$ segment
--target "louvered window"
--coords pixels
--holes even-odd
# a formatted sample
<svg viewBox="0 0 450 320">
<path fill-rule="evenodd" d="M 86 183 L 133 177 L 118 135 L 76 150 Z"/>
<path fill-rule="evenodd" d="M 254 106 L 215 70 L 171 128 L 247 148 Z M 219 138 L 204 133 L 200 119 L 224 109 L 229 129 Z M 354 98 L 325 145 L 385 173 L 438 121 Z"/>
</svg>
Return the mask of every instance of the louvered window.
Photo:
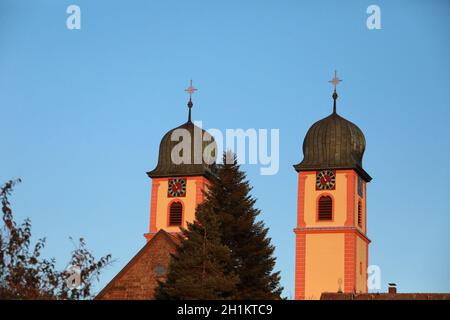
<svg viewBox="0 0 450 320">
<path fill-rule="evenodd" d="M 319 200 L 318 216 L 318 220 L 332 220 L 332 198 L 329 196 L 321 196 Z"/>
<path fill-rule="evenodd" d="M 182 224 L 182 210 L 183 212 L 182 204 L 179 202 L 173 202 L 170 207 L 169 218 L 169 225 L 172 226 L 181 226 Z"/>
<path fill-rule="evenodd" d="M 360 200 L 358 203 L 358 224 L 361 228 L 362 226 L 362 205 Z"/>
</svg>

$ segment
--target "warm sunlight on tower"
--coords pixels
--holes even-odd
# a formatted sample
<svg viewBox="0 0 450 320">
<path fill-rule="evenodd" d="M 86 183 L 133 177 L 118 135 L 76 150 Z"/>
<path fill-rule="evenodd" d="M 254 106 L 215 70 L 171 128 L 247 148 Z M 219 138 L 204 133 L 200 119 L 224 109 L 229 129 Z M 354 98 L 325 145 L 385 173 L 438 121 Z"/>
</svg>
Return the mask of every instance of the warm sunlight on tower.
<svg viewBox="0 0 450 320">
<path fill-rule="evenodd" d="M 304 159 L 301 163 L 294 166 L 298 174 L 298 201 L 296 237 L 295 299 L 320 299 L 322 292 L 367 292 L 368 246 L 370 242 L 366 235 L 366 183 L 372 179 L 362 167 L 362 160 L 365 147 L 365 139 L 361 130 L 354 124 L 338 115 L 336 111 L 336 86 L 340 81 L 335 74 L 332 83 L 335 89 L 333 94 L 334 104 L 332 114 L 312 125 L 305 137 L 303 144 Z"/>
</svg>

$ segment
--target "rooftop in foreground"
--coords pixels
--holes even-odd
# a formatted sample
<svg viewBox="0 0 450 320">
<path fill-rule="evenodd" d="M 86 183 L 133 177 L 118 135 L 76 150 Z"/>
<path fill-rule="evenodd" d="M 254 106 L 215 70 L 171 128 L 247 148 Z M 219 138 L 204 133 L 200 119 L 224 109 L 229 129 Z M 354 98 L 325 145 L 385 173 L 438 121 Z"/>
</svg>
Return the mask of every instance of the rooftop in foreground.
<svg viewBox="0 0 450 320">
<path fill-rule="evenodd" d="M 321 296 L 321 300 L 450 300 L 450 293 L 361 293 L 357 294 L 351 293 L 340 293 L 324 292 Z"/>
</svg>

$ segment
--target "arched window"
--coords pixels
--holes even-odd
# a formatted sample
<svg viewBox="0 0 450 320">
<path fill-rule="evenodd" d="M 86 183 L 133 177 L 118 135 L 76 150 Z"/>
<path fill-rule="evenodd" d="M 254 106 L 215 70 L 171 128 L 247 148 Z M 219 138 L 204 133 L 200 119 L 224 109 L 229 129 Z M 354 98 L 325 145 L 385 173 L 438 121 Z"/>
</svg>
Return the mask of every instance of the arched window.
<svg viewBox="0 0 450 320">
<path fill-rule="evenodd" d="M 358 224 L 361 228 L 362 226 L 362 206 L 361 201 L 358 201 Z"/>
<path fill-rule="evenodd" d="M 174 202 L 170 205 L 169 216 L 169 226 L 181 226 L 182 224 L 182 218 L 183 208 L 181 202 Z"/>
<path fill-rule="evenodd" d="M 321 196 L 319 200 L 318 209 L 318 220 L 332 220 L 332 198 L 329 196 Z"/>
</svg>

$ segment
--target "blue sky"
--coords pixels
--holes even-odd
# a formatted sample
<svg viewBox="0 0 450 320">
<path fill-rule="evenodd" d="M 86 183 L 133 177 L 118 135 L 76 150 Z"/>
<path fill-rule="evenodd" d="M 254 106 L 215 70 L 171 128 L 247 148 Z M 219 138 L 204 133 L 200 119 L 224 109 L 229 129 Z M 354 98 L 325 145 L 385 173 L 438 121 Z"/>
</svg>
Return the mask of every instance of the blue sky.
<svg viewBox="0 0 450 320">
<path fill-rule="evenodd" d="M 449 3 L 445 0 L 419 1 L 175 1 L 0 0 L 0 115 L 2 134 L 0 165 L 0 181 L 21 177 L 24 182 L 16 188 L 13 203 L 18 219 L 32 218 L 34 237 L 47 237 L 46 254 L 57 258 L 63 268 L 72 248 L 68 237 L 84 237 L 97 256 L 109 253 L 118 261 L 103 274 L 99 288 L 106 284 L 144 244 L 149 221 L 150 181 L 145 172 L 155 167 L 160 139 L 166 131 L 186 121 L 187 114 L 185 89 L 191 77 L 199 90 L 194 99 L 193 119 L 202 121 L 205 128 L 275 128 L 280 130 L 280 172 L 273 176 L 260 176 L 258 166 L 244 166 L 276 249 L 277 269 L 281 270 L 286 296 L 292 298 L 294 285 L 294 233 L 296 210 L 297 177 L 292 165 L 302 159 L 301 147 L 304 135 L 312 123 L 328 115 L 332 109 L 330 79 L 335 68 L 343 80 L 339 87 L 338 113 L 361 127 L 368 141 L 363 166 L 374 177 L 368 188 L 368 235 L 371 240 L 369 263 L 381 266 L 383 290 L 388 282 L 396 282 L 401 292 L 450 292 L 450 169 L 450 86 Z M 66 9 L 71 3 L 81 7 L 81 30 L 67 30 Z M 381 7 L 382 30 L 368 30 L 366 9 L 372 3 Z"/>
</svg>

